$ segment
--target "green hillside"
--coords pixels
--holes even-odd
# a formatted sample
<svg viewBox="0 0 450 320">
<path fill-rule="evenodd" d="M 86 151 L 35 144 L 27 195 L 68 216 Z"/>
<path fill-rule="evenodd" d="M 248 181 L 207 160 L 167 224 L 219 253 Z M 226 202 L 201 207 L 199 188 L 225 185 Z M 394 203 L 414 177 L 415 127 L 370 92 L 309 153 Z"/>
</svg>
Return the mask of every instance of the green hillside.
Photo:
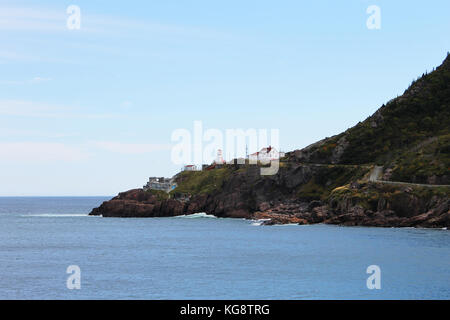
<svg viewBox="0 0 450 320">
<path fill-rule="evenodd" d="M 297 152 L 298 161 L 316 163 L 365 164 L 375 164 L 382 165 L 392 173 L 392 177 L 402 181 L 421 182 L 425 183 L 431 180 L 448 182 L 448 174 L 450 170 L 450 138 L 450 54 L 448 54 L 443 64 L 430 73 L 424 74 L 418 79 L 412 83 L 402 96 L 393 99 L 384 105 L 371 116 L 362 122 L 342 133 L 336 136 L 329 138 Z"/>
</svg>

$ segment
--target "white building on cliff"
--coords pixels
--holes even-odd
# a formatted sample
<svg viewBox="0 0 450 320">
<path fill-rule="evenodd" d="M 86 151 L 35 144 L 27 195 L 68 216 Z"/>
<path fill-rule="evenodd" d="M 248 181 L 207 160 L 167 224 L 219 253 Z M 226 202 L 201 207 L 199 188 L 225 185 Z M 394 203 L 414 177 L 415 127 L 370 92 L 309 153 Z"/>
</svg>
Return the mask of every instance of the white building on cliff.
<svg viewBox="0 0 450 320">
<path fill-rule="evenodd" d="M 284 152 L 279 152 L 273 147 L 269 146 L 265 148 L 263 148 L 259 151 L 249 155 L 249 160 L 252 161 L 270 162 L 271 161 L 278 160 L 286 155 L 285 154 Z"/>
</svg>

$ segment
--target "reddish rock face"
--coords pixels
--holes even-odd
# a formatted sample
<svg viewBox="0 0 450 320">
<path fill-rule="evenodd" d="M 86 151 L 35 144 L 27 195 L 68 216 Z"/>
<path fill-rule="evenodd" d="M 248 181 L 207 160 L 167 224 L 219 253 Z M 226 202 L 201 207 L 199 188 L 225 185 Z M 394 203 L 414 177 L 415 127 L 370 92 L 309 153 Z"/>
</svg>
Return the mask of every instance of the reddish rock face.
<svg viewBox="0 0 450 320">
<path fill-rule="evenodd" d="M 152 193 L 140 189 L 136 189 L 121 193 L 113 199 L 105 202 L 99 207 L 92 210 L 91 215 L 101 215 L 105 217 L 166 217 L 191 214 L 202 212 L 220 217 L 256 219 L 265 219 L 264 224 L 282 224 L 291 223 L 306 224 L 323 223 L 353 226 L 358 225 L 364 226 L 397 227 L 428 227 L 441 228 L 450 226 L 450 200 L 448 196 L 440 198 L 436 197 L 428 200 L 413 195 L 408 188 L 402 189 L 398 196 L 393 199 L 380 197 L 378 201 L 370 210 L 349 198 L 331 199 L 324 202 L 316 200 L 307 202 L 298 198 L 296 190 L 300 186 L 308 182 L 310 178 L 316 174 L 320 167 L 311 167 L 293 164 L 287 169 L 281 169 L 278 175 L 267 177 L 260 177 L 257 168 L 246 171 L 235 171 L 223 184 L 220 190 L 212 194 L 202 194 L 162 200 Z M 362 186 L 356 184 L 352 187 L 359 190 Z"/>
<path fill-rule="evenodd" d="M 441 228 L 450 226 L 450 199 L 433 200 L 432 207 L 424 211 L 415 211 L 411 214 L 404 214 L 410 207 L 412 201 L 420 208 L 428 208 L 430 204 L 419 203 L 416 198 L 407 199 L 403 202 L 396 203 L 396 211 L 392 210 L 392 204 L 381 200 L 376 212 L 345 202 L 332 209 L 328 204 L 315 201 L 309 203 L 299 202 L 294 199 L 286 199 L 276 202 L 265 200 L 257 203 L 255 211 L 237 192 L 229 196 L 221 193 L 214 196 L 210 195 L 199 195 L 186 200 L 169 199 L 165 200 L 158 200 L 156 196 L 141 189 L 135 189 L 120 194 L 116 197 L 104 203 L 99 207 L 92 210 L 91 215 L 101 215 L 105 217 L 168 217 L 203 212 L 221 217 L 255 219 L 261 219 L 265 225 L 280 224 L 312 224 L 317 223 L 336 224 L 350 226 L 406 227 L 420 227 Z M 226 198 L 231 199 L 228 204 Z"/>
<path fill-rule="evenodd" d="M 211 214 L 221 217 L 246 218 L 251 218 L 252 216 L 249 211 L 243 204 L 237 201 L 229 203 L 225 200 L 220 198 L 207 195 L 199 195 L 186 200 L 169 199 L 165 200 L 160 200 L 154 195 L 141 189 L 134 189 L 129 191 L 121 193 L 119 195 L 108 201 L 103 202 L 101 206 L 92 210 L 91 215 L 101 215 L 104 217 L 167 217 L 205 212 Z"/>
<path fill-rule="evenodd" d="M 91 215 L 101 215 L 105 217 L 156 217 L 173 216 L 186 214 L 186 203 L 172 199 L 164 200 L 158 200 L 157 196 L 154 195 L 141 189 L 134 189 L 129 191 L 121 193 L 111 200 L 103 202 L 101 206 L 92 210 Z M 192 207 L 192 211 L 197 208 Z"/>
</svg>

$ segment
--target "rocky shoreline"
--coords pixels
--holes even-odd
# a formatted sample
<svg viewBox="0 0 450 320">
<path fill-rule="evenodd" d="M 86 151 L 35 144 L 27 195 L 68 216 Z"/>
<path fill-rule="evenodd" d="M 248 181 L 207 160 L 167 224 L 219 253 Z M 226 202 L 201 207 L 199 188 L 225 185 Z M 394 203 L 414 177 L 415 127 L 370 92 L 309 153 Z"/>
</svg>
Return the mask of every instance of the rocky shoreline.
<svg viewBox="0 0 450 320">
<path fill-rule="evenodd" d="M 116 197 L 103 203 L 100 207 L 93 209 L 90 215 L 101 215 L 105 217 L 131 217 L 129 218 L 167 217 L 192 214 L 202 212 L 219 217 L 240 218 L 260 220 L 262 225 L 287 224 L 315 224 L 319 223 L 352 226 L 399 227 L 444 228 L 450 227 L 450 199 L 433 199 L 434 203 L 420 204 L 412 197 L 409 202 L 403 203 L 403 207 L 381 200 L 378 211 L 374 211 L 364 208 L 358 204 L 354 205 L 348 201 L 332 205 L 320 201 L 302 202 L 292 201 L 275 204 L 268 202 L 259 203 L 258 210 L 251 212 L 243 207 L 229 210 L 222 207 L 217 207 L 213 210 L 214 197 L 202 196 L 186 200 L 167 199 L 161 200 L 155 195 L 140 189 L 134 189 L 120 194 Z"/>
</svg>

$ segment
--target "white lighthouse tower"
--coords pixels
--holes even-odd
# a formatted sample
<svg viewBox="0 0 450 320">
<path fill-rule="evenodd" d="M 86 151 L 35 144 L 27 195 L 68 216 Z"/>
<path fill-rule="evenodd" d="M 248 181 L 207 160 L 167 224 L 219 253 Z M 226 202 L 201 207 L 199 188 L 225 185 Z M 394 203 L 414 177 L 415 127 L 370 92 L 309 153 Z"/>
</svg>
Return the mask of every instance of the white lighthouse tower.
<svg viewBox="0 0 450 320">
<path fill-rule="evenodd" d="M 214 162 L 216 163 L 214 164 L 224 164 L 225 162 L 223 158 L 223 154 L 221 149 L 218 149 L 217 154 L 217 156 Z"/>
</svg>

